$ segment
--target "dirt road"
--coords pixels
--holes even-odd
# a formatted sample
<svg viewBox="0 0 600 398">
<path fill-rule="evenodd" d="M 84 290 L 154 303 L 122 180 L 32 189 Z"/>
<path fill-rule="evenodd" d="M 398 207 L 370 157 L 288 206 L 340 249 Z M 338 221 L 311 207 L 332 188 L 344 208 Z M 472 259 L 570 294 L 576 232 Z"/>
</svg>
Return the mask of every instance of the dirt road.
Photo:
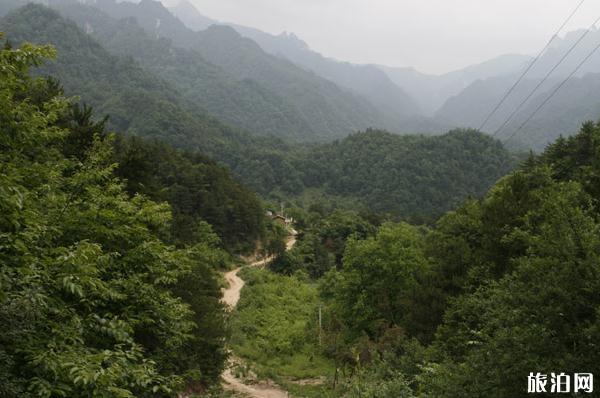
<svg viewBox="0 0 600 398">
<path fill-rule="evenodd" d="M 243 383 L 233 375 L 230 369 L 224 371 L 222 376 L 225 382 L 224 388 L 231 391 L 235 391 L 246 395 L 253 398 L 287 398 L 289 397 L 288 393 L 282 390 L 276 386 L 263 383 L 252 385 L 248 385 Z"/>
<path fill-rule="evenodd" d="M 225 274 L 225 278 L 228 284 L 228 288 L 223 290 L 223 297 L 222 301 L 230 307 L 230 310 L 234 308 L 239 300 L 240 296 L 240 292 L 244 285 L 244 281 L 237 275 L 241 268 L 237 268 L 237 269 L 230 271 Z"/>
<path fill-rule="evenodd" d="M 288 393 L 269 383 L 262 382 L 258 384 L 250 385 L 244 384 L 242 381 L 235 377 L 230 368 L 224 371 L 222 376 L 225 383 L 223 388 L 241 393 L 253 398 L 285 398 L 289 397 Z M 228 284 L 227 288 L 223 290 L 223 302 L 229 306 L 230 310 L 233 310 L 239 301 L 241 291 L 244 285 L 244 281 L 237 275 L 242 267 L 236 269 L 225 273 L 225 278 Z M 292 231 L 286 243 L 286 250 L 290 250 L 296 243 L 295 231 Z M 269 257 L 247 265 L 252 267 L 261 266 L 271 261 L 273 257 Z"/>
</svg>

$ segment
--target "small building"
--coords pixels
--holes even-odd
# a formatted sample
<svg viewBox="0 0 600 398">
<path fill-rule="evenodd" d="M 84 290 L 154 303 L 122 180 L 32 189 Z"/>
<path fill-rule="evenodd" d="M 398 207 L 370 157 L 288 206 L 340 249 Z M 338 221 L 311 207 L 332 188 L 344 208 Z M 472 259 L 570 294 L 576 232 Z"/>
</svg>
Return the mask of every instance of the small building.
<svg viewBox="0 0 600 398">
<path fill-rule="evenodd" d="M 289 226 L 293 223 L 293 219 L 292 218 L 277 214 L 271 216 L 271 219 L 280 225 L 284 227 L 288 227 Z"/>
</svg>

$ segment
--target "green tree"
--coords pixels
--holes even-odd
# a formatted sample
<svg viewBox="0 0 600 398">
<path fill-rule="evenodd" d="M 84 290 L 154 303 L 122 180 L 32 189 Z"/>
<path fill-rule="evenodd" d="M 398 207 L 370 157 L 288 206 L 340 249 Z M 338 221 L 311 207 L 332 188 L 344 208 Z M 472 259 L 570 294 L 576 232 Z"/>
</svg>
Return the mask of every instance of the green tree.
<svg viewBox="0 0 600 398">
<path fill-rule="evenodd" d="M 447 313 L 437 341 L 443 356 L 454 363 L 437 370 L 431 378 L 444 374 L 444 383 L 423 383 L 430 396 L 449 397 L 461 390 L 461 396 L 517 397 L 526 395 L 526 376 L 531 372 L 549 373 L 559 369 L 571 374 L 585 369 L 590 372 L 597 372 L 599 359 L 594 341 L 597 337 L 597 317 L 600 304 L 597 293 L 599 289 L 599 256 L 600 244 L 598 223 L 581 208 L 580 191 L 576 184 L 560 184 L 555 190 L 543 192 L 546 199 L 544 207 L 528 216 L 529 230 L 514 231 L 519 239 L 525 239 L 530 246 L 527 255 L 514 259 L 516 270 L 499 281 L 483 287 L 473 294 L 462 297 L 453 304 Z"/>
<path fill-rule="evenodd" d="M 354 337 L 366 332 L 373 339 L 380 337 L 385 329 L 392 326 L 410 327 L 407 322 L 410 318 L 411 302 L 417 287 L 417 275 L 428 268 L 428 263 L 423 251 L 424 241 L 423 231 L 407 224 L 384 224 L 378 231 L 376 236 L 361 240 L 354 238 L 350 239 L 345 250 L 340 280 L 334 290 L 334 309 L 350 327 Z"/>
<path fill-rule="evenodd" d="M 69 112 L 70 104 L 59 96 L 38 101 L 27 96 L 46 83 L 41 79 L 30 79 L 28 67 L 40 64 L 42 58 L 53 55 L 53 49 L 25 44 L 21 48 L 0 50 L 0 241 L 0 318 L 4 327 L 0 342 L 0 391 L 6 396 L 85 397 L 173 396 L 182 385 L 183 376 L 193 374 L 202 365 L 177 366 L 192 340 L 209 326 L 197 323 L 201 307 L 187 304 L 172 291 L 190 275 L 214 281 L 213 271 L 199 267 L 201 248 L 176 248 L 163 243 L 169 236 L 171 216 L 168 205 L 151 202 L 142 196 L 128 197 L 114 171 L 111 139 L 94 136 L 88 152 L 69 158 L 63 156 L 64 144 L 70 132 L 61 123 Z M 208 318 L 218 317 L 222 310 L 216 300 L 202 309 Z M 217 326 L 211 339 L 216 352 L 222 351 L 222 337 Z M 204 291 L 214 297 L 218 290 L 215 283 Z M 218 368 L 224 362 L 222 354 L 211 363 Z"/>
</svg>

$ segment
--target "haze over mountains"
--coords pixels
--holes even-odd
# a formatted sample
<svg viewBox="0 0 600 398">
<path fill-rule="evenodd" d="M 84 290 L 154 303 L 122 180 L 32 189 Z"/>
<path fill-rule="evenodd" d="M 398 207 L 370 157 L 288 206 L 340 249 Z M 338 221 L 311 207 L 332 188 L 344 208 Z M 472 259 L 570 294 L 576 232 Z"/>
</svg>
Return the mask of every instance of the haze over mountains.
<svg viewBox="0 0 600 398">
<path fill-rule="evenodd" d="M 539 148 L 554 133 L 597 115 L 597 58 L 578 71 L 580 61 L 573 59 L 541 87 L 547 73 L 582 36 L 580 31 L 555 42 L 496 117 L 481 121 L 527 64 L 527 56 L 508 55 L 443 76 L 428 76 L 411 69 L 342 63 L 317 54 L 292 33 L 274 37 L 254 29 L 215 23 L 182 3 L 189 28 L 159 2 L 119 3 L 114 0 L 44 0 L 45 4 L 0 0 L 0 320 L 0 397 L 52 397 L 229 398 L 250 392 L 253 397 L 420 398 L 528 397 L 526 377 L 535 362 L 539 371 L 589 372 L 574 385 L 592 392 L 592 373 L 600 374 L 600 124 L 587 121 L 576 135 L 557 140 L 540 154 L 510 150 L 502 141 L 475 129 L 446 127 L 482 124 L 503 139 L 530 111 L 540 110 L 512 144 Z M 530 95 L 531 101 L 504 124 L 501 116 Z M 598 32 L 592 31 L 578 55 L 594 50 Z M 544 92 L 554 93 L 555 87 L 563 89 L 545 106 Z M 344 8 L 348 0 L 328 1 Z M 398 2 L 374 11 L 386 13 Z M 536 95 L 527 94 L 538 85 L 543 89 Z M 266 0 L 275 7 L 285 0 Z"/>
<path fill-rule="evenodd" d="M 441 75 L 426 75 L 414 69 L 375 65 L 358 65 L 329 58 L 314 51 L 294 33 L 270 34 L 255 28 L 220 22 L 204 15 L 186 0 L 169 9 L 156 0 L 145 0 L 135 3 L 112 0 L 47 0 L 43 2 L 57 9 L 113 54 L 132 58 L 139 66 L 164 80 L 181 94 L 185 100 L 195 104 L 224 123 L 256 135 L 273 136 L 292 142 L 327 142 L 367 128 L 379 128 L 402 134 L 410 133 L 441 134 L 456 126 L 478 128 L 533 58 L 528 55 L 506 54 L 483 63 Z M 600 85 L 600 54 L 594 55 L 523 128 L 519 127 L 594 47 L 600 40 L 600 32 L 593 29 L 563 63 L 511 119 L 510 115 L 547 73 L 580 38 L 584 31 L 575 31 L 555 40 L 503 105 L 482 129 L 504 140 L 516 135 L 507 143 L 513 147 L 540 149 L 563 132 L 575 132 L 584 119 L 596 120 L 600 114 L 600 100 L 596 99 L 593 88 Z M 0 8 L 2 14 L 23 4 L 25 0 L 7 0 Z"/>
<path fill-rule="evenodd" d="M 53 9 L 34 4 L 24 5 L 0 19 L 0 28 L 14 46 L 25 42 L 53 44 L 57 51 L 57 58 L 36 69 L 35 74 L 57 78 L 68 96 L 93 107 L 100 115 L 108 115 L 108 127 L 115 132 L 163 142 L 187 151 L 200 153 L 229 168 L 238 180 L 259 194 L 277 200 L 315 196 L 340 206 L 371 208 L 397 216 L 431 220 L 468 196 L 479 196 L 512 167 L 515 159 L 497 142 L 475 131 L 458 131 L 432 137 L 392 134 L 371 129 L 359 134 L 351 134 L 361 127 L 344 127 L 337 132 L 320 128 L 334 122 L 347 122 L 352 115 L 363 124 L 360 113 L 371 105 L 348 110 L 332 107 L 357 98 L 359 105 L 368 102 L 328 81 L 285 61 L 265 53 L 253 42 L 225 26 L 212 26 L 201 32 L 194 32 L 184 27 L 158 3 L 146 2 L 142 13 L 135 5 L 107 0 L 96 2 L 108 11 L 70 0 L 52 2 Z M 162 38 L 137 21 L 142 20 L 148 26 L 155 11 L 174 21 L 170 28 L 165 23 L 155 24 L 153 29 L 164 29 L 176 39 Z M 140 17 L 119 19 L 109 16 L 119 7 L 139 13 Z M 280 80 L 273 90 L 290 91 L 286 96 L 277 96 L 265 86 L 270 76 Z M 288 110 L 290 117 L 275 119 L 268 113 L 277 107 Z M 271 124 L 273 130 L 250 130 L 259 123 Z M 292 136 L 291 127 L 297 127 L 302 136 Z M 295 140 L 312 141 L 310 145 L 294 143 Z M 259 102 L 255 96 L 262 93 L 266 101 Z M 238 78 L 244 74 L 254 74 L 255 78 Z M 319 128 L 304 131 L 303 119 L 308 122 L 307 128 Z M 330 140 L 332 144 L 316 144 L 320 140 Z M 307 113 L 296 112 L 302 105 Z M 257 70 L 248 70 L 248 65 L 255 65 Z M 327 105 L 338 113 L 327 112 Z M 338 140 L 344 130 L 348 136 Z M 319 99 L 328 100 L 324 104 L 316 103 Z M 290 119 L 295 114 L 305 118 Z"/>
<path fill-rule="evenodd" d="M 357 65 L 328 58 L 311 50 L 308 45 L 292 33 L 272 35 L 253 28 L 229 24 L 241 34 L 255 41 L 267 52 L 284 58 L 340 85 L 354 90 L 381 108 L 400 103 L 407 109 L 405 94 L 409 95 L 417 106 L 422 116 L 428 117 L 427 122 L 410 126 L 421 132 L 435 133 L 440 127 L 479 127 L 524 70 L 533 60 L 533 56 L 517 54 L 502 55 L 485 62 L 441 75 L 426 75 L 412 68 L 402 68 L 379 65 Z M 553 101 L 528 123 L 527 127 L 512 142 L 539 150 L 565 131 L 576 131 L 583 119 L 597 120 L 600 114 L 600 101 L 594 100 L 591 88 L 600 83 L 598 76 L 589 75 L 600 72 L 600 53 L 596 53 L 585 63 Z M 566 33 L 562 38 L 554 37 L 548 49 L 528 73 L 522 84 L 484 127 L 486 131 L 494 133 L 539 82 L 584 34 L 585 29 Z M 600 41 L 600 32 L 593 28 L 563 62 L 553 71 L 550 79 L 542 86 L 521 111 L 497 133 L 500 138 L 510 137 L 522 122 L 527 119 L 562 79 L 569 75 Z M 215 21 L 205 17 L 188 1 L 184 0 L 170 10 L 186 22 L 188 27 L 195 30 L 202 30 Z"/>
</svg>

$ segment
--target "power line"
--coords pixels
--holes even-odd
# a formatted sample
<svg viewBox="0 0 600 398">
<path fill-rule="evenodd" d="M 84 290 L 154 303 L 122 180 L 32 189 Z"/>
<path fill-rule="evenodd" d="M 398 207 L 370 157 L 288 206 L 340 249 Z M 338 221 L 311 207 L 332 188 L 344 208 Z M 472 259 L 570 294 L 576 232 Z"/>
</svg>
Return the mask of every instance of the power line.
<svg viewBox="0 0 600 398">
<path fill-rule="evenodd" d="M 479 128 L 480 132 L 484 128 L 487 123 L 491 118 L 500 108 L 522 80 L 532 68 L 549 47 L 552 42 L 577 12 L 586 0 L 581 0 L 580 2 L 558 29 L 551 37 L 550 39 L 542 49 L 536 56 L 528 66 L 522 73 L 512 86 L 505 94 L 492 111 L 488 115 L 483 122 Z"/>
<path fill-rule="evenodd" d="M 578 65 L 575 70 L 572 71 L 569 76 L 562 81 L 552 92 L 536 109 L 519 127 L 513 134 L 503 141 L 505 144 L 511 139 L 520 131 L 523 129 L 523 128 L 551 99 L 581 68 L 600 48 L 600 42 Z"/>
<path fill-rule="evenodd" d="M 535 87 L 529 94 L 510 115 L 494 133 L 492 136 L 495 137 L 521 109 L 533 96 L 542 85 L 546 82 L 549 77 L 566 59 L 577 46 L 592 30 L 595 25 L 600 21 L 600 16 L 594 22 L 579 38 L 569 49 L 563 56 Z"/>
</svg>

